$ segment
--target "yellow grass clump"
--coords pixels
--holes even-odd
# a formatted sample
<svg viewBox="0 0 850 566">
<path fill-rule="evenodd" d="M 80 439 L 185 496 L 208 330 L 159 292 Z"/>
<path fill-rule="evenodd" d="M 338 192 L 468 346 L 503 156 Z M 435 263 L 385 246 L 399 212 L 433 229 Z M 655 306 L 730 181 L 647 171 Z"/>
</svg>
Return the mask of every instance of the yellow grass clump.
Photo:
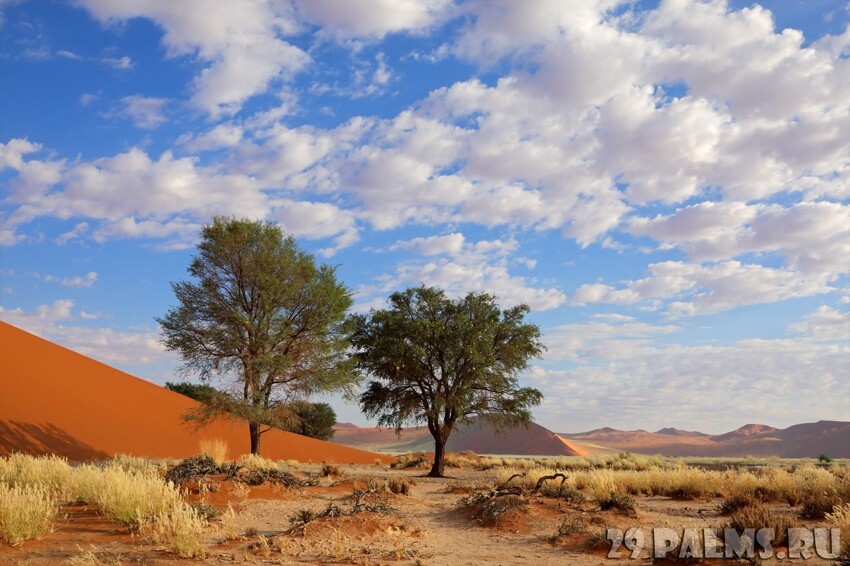
<svg viewBox="0 0 850 566">
<path fill-rule="evenodd" d="M 8 485 L 37 486 L 53 492 L 62 492 L 72 472 L 72 468 L 65 459 L 54 455 L 35 457 L 19 453 L 15 453 L 5 458 L 0 458 L 0 482 Z"/>
<path fill-rule="evenodd" d="M 14 485 L 10 486 L 4 483 L 0 483 L 0 540 L 14 546 L 20 544 L 26 540 L 41 538 L 52 530 L 52 525 L 58 513 L 58 503 L 52 492 L 47 488 L 36 485 Z"/>
<path fill-rule="evenodd" d="M 181 557 L 190 558 L 203 556 L 202 537 L 207 523 L 197 512 L 194 508 L 180 501 L 167 511 L 161 511 L 140 525 L 140 533 L 143 539 L 148 542 L 176 553 Z"/>
<path fill-rule="evenodd" d="M 826 515 L 827 519 L 836 523 L 841 530 L 841 538 L 842 542 L 841 551 L 841 557 L 845 559 L 850 559 L 850 535 L 850 502 L 840 507 L 836 506 L 831 513 Z"/>
<path fill-rule="evenodd" d="M 164 482 L 158 475 L 147 473 L 128 473 L 117 467 L 108 467 L 103 469 L 95 495 L 94 501 L 103 513 L 114 521 L 127 525 L 138 525 L 150 518 L 166 512 L 182 501 L 181 495 L 173 484 Z"/>
<path fill-rule="evenodd" d="M 225 440 L 219 439 L 209 439 L 205 438 L 200 440 L 199 445 L 200 452 L 209 456 L 212 458 L 217 466 L 221 467 L 227 459 L 229 445 Z"/>
<path fill-rule="evenodd" d="M 254 471 L 263 470 L 279 470 L 280 468 L 279 464 L 274 461 L 266 459 L 258 455 L 252 454 L 242 455 L 238 463 L 239 465 L 248 470 Z"/>
</svg>

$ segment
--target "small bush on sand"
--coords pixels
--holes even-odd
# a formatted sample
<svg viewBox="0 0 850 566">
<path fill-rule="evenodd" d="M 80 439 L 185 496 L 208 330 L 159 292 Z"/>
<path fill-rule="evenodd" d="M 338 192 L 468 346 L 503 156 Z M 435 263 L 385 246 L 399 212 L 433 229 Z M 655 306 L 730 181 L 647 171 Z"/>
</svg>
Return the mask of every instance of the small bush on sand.
<svg viewBox="0 0 850 566">
<path fill-rule="evenodd" d="M 44 487 L 29 485 L 17 485 L 9 486 L 0 482 L 0 540 L 14 546 L 20 544 L 26 540 L 41 538 L 52 530 L 52 525 L 58 513 L 58 504 L 53 494 Z"/>
<path fill-rule="evenodd" d="M 425 457 L 420 454 L 406 454 L 398 457 L 390 466 L 394 469 L 425 468 L 430 466 L 432 464 Z"/>
<path fill-rule="evenodd" d="M 301 487 L 306 483 L 293 475 L 278 468 L 262 469 L 263 468 L 240 472 L 236 477 L 239 481 L 250 486 L 256 486 L 268 483 L 280 485 L 288 488 Z"/>
<path fill-rule="evenodd" d="M 469 518 L 477 521 L 484 526 L 498 526 L 505 518 L 519 515 L 526 511 L 528 504 L 523 498 L 516 495 L 508 495 L 491 498 L 474 506 Z"/>
<path fill-rule="evenodd" d="M 219 469 L 227 460 L 229 444 L 224 440 L 220 439 L 205 439 L 200 439 L 199 446 L 201 454 L 205 454 L 211 457 Z"/>
<path fill-rule="evenodd" d="M 840 507 L 835 507 L 832 513 L 826 515 L 827 519 L 837 524 L 841 531 L 842 536 L 841 557 L 846 561 L 850 562 L 850 537 L 844 533 L 850 533 L 850 502 Z"/>
<path fill-rule="evenodd" d="M 345 472 L 340 466 L 323 462 L 321 470 L 320 475 L 324 477 L 339 477 L 343 476 Z"/>
<path fill-rule="evenodd" d="M 606 549 L 610 548 L 611 544 L 607 534 L 608 528 L 603 526 L 595 528 L 589 531 L 586 537 L 586 546 L 590 549 Z"/>
<path fill-rule="evenodd" d="M 177 484 L 182 482 L 195 480 L 204 476 L 217 474 L 221 472 L 221 469 L 212 456 L 205 453 L 184 459 L 177 465 L 169 469 L 165 475 L 165 480 Z"/>
<path fill-rule="evenodd" d="M 564 518 L 559 526 L 554 538 L 559 538 L 576 534 L 587 532 L 587 525 L 582 519 L 571 516 L 568 516 Z"/>
<path fill-rule="evenodd" d="M 416 481 L 410 478 L 396 477 L 392 477 L 387 482 L 387 487 L 391 493 L 397 494 L 408 495 L 412 486 L 416 485 Z"/>
<path fill-rule="evenodd" d="M 155 545 L 176 553 L 182 558 L 191 558 L 203 556 L 204 552 L 201 543 L 201 538 L 207 523 L 200 517 L 195 509 L 183 503 L 178 503 L 167 511 L 158 513 L 142 524 L 140 528 L 140 534 L 144 540 Z"/>
<path fill-rule="evenodd" d="M 759 503 L 758 499 L 752 496 L 746 495 L 734 495 L 724 499 L 720 505 L 718 510 L 721 514 L 728 515 L 737 511 L 742 508 Z"/>
<path fill-rule="evenodd" d="M 729 527 L 737 529 L 739 532 L 745 529 L 749 528 L 758 530 L 766 527 L 773 528 L 775 535 L 772 543 L 776 546 L 787 544 L 787 535 L 788 529 L 794 526 L 793 522 L 791 518 L 770 510 L 764 505 L 760 503 L 756 503 L 751 505 L 745 506 L 733 512 L 730 517 Z"/>
<path fill-rule="evenodd" d="M 826 493 L 824 494 L 810 495 L 803 500 L 800 515 L 805 518 L 814 519 L 822 519 L 836 507 L 842 504 L 841 498 L 835 493 Z"/>
<path fill-rule="evenodd" d="M 601 510 L 613 510 L 621 514 L 632 516 L 636 516 L 637 512 L 636 503 L 633 497 L 616 493 L 613 493 L 608 496 L 598 500 Z"/>
</svg>

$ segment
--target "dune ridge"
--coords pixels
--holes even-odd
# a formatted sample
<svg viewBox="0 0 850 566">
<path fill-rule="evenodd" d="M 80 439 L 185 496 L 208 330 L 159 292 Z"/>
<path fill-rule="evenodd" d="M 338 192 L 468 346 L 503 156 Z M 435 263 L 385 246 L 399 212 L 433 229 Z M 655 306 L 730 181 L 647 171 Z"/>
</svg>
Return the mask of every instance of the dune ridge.
<svg viewBox="0 0 850 566">
<path fill-rule="evenodd" d="M 197 405 L 196 401 L 57 345 L 4 322 L 0 322 L 0 357 L 3 369 L 0 381 L 0 455 L 18 451 L 31 454 L 57 454 L 76 461 L 108 458 L 120 453 L 157 458 L 182 458 L 198 453 L 199 441 L 204 438 L 219 438 L 228 442 L 231 458 L 250 451 L 247 427 L 244 423 L 221 419 L 198 431 L 183 422 L 180 416 Z M 261 452 L 264 457 L 277 460 L 292 459 L 304 462 L 373 463 L 379 455 L 274 429 L 262 435 Z"/>
</svg>

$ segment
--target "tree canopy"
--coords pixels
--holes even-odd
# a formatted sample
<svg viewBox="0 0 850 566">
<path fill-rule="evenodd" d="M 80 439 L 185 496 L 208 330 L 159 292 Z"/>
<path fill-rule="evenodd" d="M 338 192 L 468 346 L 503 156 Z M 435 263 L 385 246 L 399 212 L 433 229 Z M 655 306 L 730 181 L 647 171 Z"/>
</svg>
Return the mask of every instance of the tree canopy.
<svg viewBox="0 0 850 566">
<path fill-rule="evenodd" d="M 357 380 L 352 360 L 347 355 L 348 343 L 345 330 L 346 314 L 352 303 L 350 291 L 337 280 L 335 267 L 316 264 L 313 256 L 299 249 L 293 237 L 284 234 L 278 226 L 268 222 L 217 217 L 202 229 L 200 243 L 188 269 L 193 280 L 171 283 L 178 303 L 159 319 L 165 347 L 180 354 L 184 374 L 198 374 L 203 381 L 217 378 L 228 380 L 230 386 L 193 416 L 200 425 L 214 417 L 232 415 L 248 421 L 252 453 L 259 453 L 261 434 L 266 431 L 265 425 L 286 427 L 284 405 L 319 391 L 349 389 Z"/>
<path fill-rule="evenodd" d="M 538 326 L 523 321 L 529 309 L 525 304 L 501 311 L 493 296 L 482 293 L 470 293 L 458 300 L 449 299 L 442 290 L 422 286 L 391 294 L 388 308 L 352 317 L 352 340 L 358 367 L 373 378 L 360 397 L 361 408 L 367 416 L 378 419 L 379 425 L 400 429 L 406 424 L 426 424 L 435 441 L 435 458 L 429 476 L 443 476 L 445 445 L 456 425 L 477 416 L 489 421 L 497 430 L 529 423 L 531 419 L 530 407 L 540 403 L 543 395 L 536 389 L 519 386 L 517 377 L 531 359 L 539 356 L 543 349 Z"/>
</svg>

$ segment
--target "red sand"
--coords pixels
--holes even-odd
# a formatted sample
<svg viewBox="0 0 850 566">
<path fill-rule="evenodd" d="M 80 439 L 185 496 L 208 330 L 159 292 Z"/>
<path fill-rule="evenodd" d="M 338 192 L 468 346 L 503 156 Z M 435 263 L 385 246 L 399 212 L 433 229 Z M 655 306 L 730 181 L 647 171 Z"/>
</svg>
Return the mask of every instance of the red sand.
<svg viewBox="0 0 850 566">
<path fill-rule="evenodd" d="M 249 452 L 249 437 L 246 423 L 218 421 L 197 432 L 181 421 L 181 415 L 198 404 L 191 399 L 120 371 L 30 334 L 0 321 L 0 358 L 2 362 L 0 381 L 0 455 L 18 451 L 33 454 L 54 453 L 76 461 L 108 458 L 119 453 L 156 458 L 182 458 L 199 453 L 200 438 L 223 439 L 229 443 L 230 458 Z M 261 454 L 270 460 L 293 459 L 303 462 L 375 463 L 376 454 L 277 430 L 272 430 L 262 435 Z"/>
</svg>

